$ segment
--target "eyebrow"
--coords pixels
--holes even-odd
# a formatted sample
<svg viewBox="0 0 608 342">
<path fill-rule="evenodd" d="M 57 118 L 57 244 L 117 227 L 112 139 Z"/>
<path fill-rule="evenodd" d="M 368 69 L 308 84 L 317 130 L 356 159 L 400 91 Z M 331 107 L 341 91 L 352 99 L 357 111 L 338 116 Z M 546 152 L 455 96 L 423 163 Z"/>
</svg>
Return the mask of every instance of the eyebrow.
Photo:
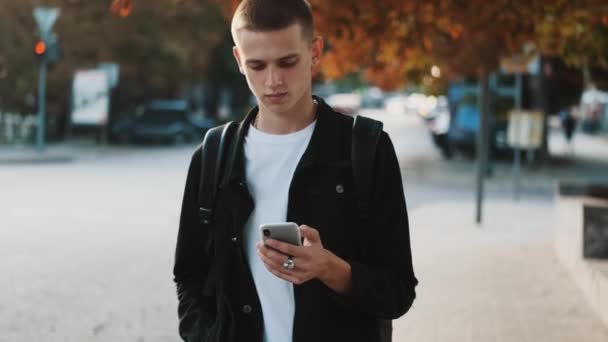
<svg viewBox="0 0 608 342">
<path fill-rule="evenodd" d="M 299 57 L 299 54 L 295 53 L 282 57 L 276 60 L 279 61 L 283 61 Z M 266 63 L 262 60 L 252 59 L 247 59 L 246 62 L 246 64 Z"/>
</svg>

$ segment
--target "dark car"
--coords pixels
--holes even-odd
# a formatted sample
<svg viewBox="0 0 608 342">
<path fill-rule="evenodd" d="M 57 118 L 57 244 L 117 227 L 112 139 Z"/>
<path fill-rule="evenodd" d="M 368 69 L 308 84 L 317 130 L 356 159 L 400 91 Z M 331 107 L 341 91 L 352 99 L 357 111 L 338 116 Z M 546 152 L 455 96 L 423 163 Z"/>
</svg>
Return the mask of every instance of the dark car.
<svg viewBox="0 0 608 342">
<path fill-rule="evenodd" d="M 189 111 L 187 102 L 182 100 L 155 100 L 147 103 L 144 107 L 134 114 L 121 118 L 111 125 L 110 136 L 112 140 L 123 143 L 132 142 L 166 142 L 175 144 L 202 141 L 206 131 L 216 125 L 215 120 L 196 115 Z"/>
<path fill-rule="evenodd" d="M 467 85 L 459 83 L 452 83 L 448 88 L 448 107 L 439 110 L 427 119 L 435 145 L 439 148 L 444 157 L 451 158 L 456 152 L 471 157 L 475 156 L 477 134 L 480 128 L 479 102 L 478 89 L 476 85 Z M 511 150 L 507 143 L 506 134 L 507 128 L 508 114 L 514 105 L 513 97 L 494 94 L 489 115 L 489 145 L 491 156 L 507 155 Z"/>
</svg>

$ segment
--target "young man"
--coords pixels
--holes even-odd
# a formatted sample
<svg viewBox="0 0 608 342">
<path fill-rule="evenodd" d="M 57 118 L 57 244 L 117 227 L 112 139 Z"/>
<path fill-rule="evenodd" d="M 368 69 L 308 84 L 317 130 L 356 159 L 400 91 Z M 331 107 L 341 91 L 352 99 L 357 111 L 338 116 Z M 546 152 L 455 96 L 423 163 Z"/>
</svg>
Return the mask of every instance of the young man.
<svg viewBox="0 0 608 342">
<path fill-rule="evenodd" d="M 258 103 L 238 126 L 233 148 L 229 149 L 223 182 L 217 194 L 213 227 L 201 225 L 198 215 L 198 190 L 201 167 L 201 147 L 193 155 L 187 178 L 179 230 L 174 271 L 179 301 L 180 334 L 185 341 L 206 341 L 206 333 L 221 331 L 220 327 L 234 331 L 234 341 L 263 342 L 381 341 L 382 322 L 400 317 L 408 311 L 415 297 L 416 279 L 413 272 L 407 215 L 399 165 L 390 139 L 386 133 L 381 133 L 376 152 L 373 180 L 374 187 L 367 224 L 363 224 L 358 211 L 351 159 L 351 134 L 353 119 L 337 112 L 311 93 L 312 76 L 321 59 L 323 39 L 313 36 L 313 21 L 310 7 L 305 0 L 242 0 L 233 19 L 234 57 Z M 258 227 L 263 223 L 296 222 L 304 239 L 303 247 L 270 240 L 267 245 L 262 244 Z M 219 295 L 206 293 L 210 269 L 222 259 L 222 280 Z M 206 252 L 211 228 L 220 233 L 214 242 L 223 257 Z"/>
</svg>

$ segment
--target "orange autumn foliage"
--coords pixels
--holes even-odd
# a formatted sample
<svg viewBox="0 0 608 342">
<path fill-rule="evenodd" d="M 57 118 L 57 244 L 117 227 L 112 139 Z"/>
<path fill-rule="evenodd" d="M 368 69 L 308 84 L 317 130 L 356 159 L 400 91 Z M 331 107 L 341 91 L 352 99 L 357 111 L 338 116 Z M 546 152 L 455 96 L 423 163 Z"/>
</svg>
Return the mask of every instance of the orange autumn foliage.
<svg viewBox="0 0 608 342">
<path fill-rule="evenodd" d="M 385 88 L 395 88 L 409 81 L 421 81 L 408 76 L 427 74 L 431 65 L 441 65 L 443 75 L 477 74 L 497 70 L 501 57 L 521 52 L 524 43 L 533 42 L 541 53 L 552 51 L 574 64 L 588 63 L 590 59 L 605 63 L 607 55 L 606 38 L 601 38 L 608 36 L 608 2 L 601 0 L 583 0 L 575 2 L 564 0 L 472 0 L 466 1 L 444 0 L 342 0 L 338 1 L 308 0 L 313 9 L 317 31 L 326 38 L 328 48 L 321 71 L 325 78 L 333 79 L 362 71 L 365 78 Z M 222 5 L 227 16 L 231 15 L 240 1 L 236 0 L 214 0 Z"/>
</svg>

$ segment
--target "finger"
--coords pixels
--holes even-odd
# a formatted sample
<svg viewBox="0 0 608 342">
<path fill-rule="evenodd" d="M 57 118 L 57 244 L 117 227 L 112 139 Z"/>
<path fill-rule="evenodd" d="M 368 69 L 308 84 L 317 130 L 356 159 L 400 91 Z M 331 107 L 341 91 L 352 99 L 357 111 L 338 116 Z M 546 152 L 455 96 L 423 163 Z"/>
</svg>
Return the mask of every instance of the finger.
<svg viewBox="0 0 608 342">
<path fill-rule="evenodd" d="M 278 267 L 272 266 L 268 267 L 268 270 L 273 274 L 283 279 L 295 284 L 300 284 L 310 279 L 307 273 L 298 268 L 298 266 L 291 270 L 286 270 L 282 265 Z"/>
<path fill-rule="evenodd" d="M 268 271 L 269 271 L 276 276 L 284 280 L 288 281 L 292 283 L 297 284 L 301 283 L 302 275 L 299 274 L 298 270 L 295 268 L 291 270 L 285 270 L 282 264 L 279 264 L 260 253 L 259 252 L 260 257 Z"/>
<path fill-rule="evenodd" d="M 284 268 L 282 263 L 278 263 L 274 260 L 272 260 L 260 253 L 259 255 L 268 271 L 269 271 L 276 276 L 284 280 L 291 282 L 295 284 L 300 284 L 310 279 L 309 272 L 306 271 L 301 267 L 297 265 L 291 270 L 287 270 Z"/>
<path fill-rule="evenodd" d="M 258 248 L 259 252 L 263 254 L 263 255 L 279 264 L 283 265 L 281 264 L 290 256 L 279 251 L 269 247 L 263 245 Z"/>
<path fill-rule="evenodd" d="M 303 225 L 299 227 L 301 236 L 308 240 L 309 242 L 313 243 L 320 242 L 320 237 L 319 232 L 315 229 L 305 225 Z"/>
<path fill-rule="evenodd" d="M 279 269 L 279 268 L 283 267 L 283 262 L 285 261 L 282 262 L 274 258 L 272 258 L 266 255 L 260 251 L 258 251 L 258 253 L 261 259 L 267 267 L 268 268 L 275 268 Z"/>
<path fill-rule="evenodd" d="M 287 273 L 284 271 L 280 269 L 271 269 L 273 268 L 269 269 L 271 273 L 279 278 L 294 284 L 298 285 L 302 283 L 301 279 L 300 279 L 296 276 L 293 274 Z"/>
<path fill-rule="evenodd" d="M 258 251 L 258 253 L 262 259 L 264 261 L 280 270 L 284 270 L 283 264 L 287 261 L 288 256 L 265 247 L 261 247 Z M 311 274 L 311 264 L 305 258 L 299 257 L 291 257 L 296 266 L 291 270 L 286 272 L 294 272 L 294 270 L 300 271 L 306 274 Z"/>
<path fill-rule="evenodd" d="M 306 252 L 302 250 L 302 247 L 297 246 L 287 243 L 279 241 L 273 239 L 270 239 L 266 240 L 266 245 L 283 253 L 290 256 L 301 256 Z"/>
</svg>

